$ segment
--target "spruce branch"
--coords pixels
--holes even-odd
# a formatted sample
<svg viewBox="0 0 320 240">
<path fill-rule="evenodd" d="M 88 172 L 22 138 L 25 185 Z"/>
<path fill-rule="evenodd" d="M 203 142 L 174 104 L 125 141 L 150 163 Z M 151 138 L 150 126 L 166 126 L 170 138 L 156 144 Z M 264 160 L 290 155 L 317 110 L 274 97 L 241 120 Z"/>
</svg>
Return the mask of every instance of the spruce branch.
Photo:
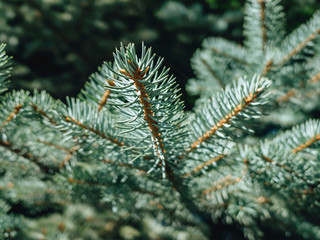
<svg viewBox="0 0 320 240">
<path fill-rule="evenodd" d="M 190 172 L 183 175 L 182 177 L 189 177 L 194 174 L 198 172 L 207 166 L 208 166 L 216 162 L 221 160 L 222 159 L 226 156 L 225 154 L 222 154 L 218 155 L 218 156 L 211 159 L 207 161 L 202 164 L 201 164 L 196 167 Z"/>
<path fill-rule="evenodd" d="M 308 148 L 309 147 L 313 144 L 317 142 L 318 141 L 320 141 L 320 134 L 316 134 L 316 135 L 307 140 L 305 143 L 303 143 L 297 147 L 292 150 L 293 153 L 296 153 L 303 150 L 304 149 Z"/>
<path fill-rule="evenodd" d="M 2 128 L 3 129 L 8 123 L 12 121 L 14 117 L 18 114 L 20 110 L 23 106 L 24 105 L 20 104 L 16 106 L 15 105 L 14 109 L 5 120 L 1 123 L 0 130 L 0 132 Z"/>
<path fill-rule="evenodd" d="M 168 178 L 173 177 L 173 169 L 177 169 L 179 164 L 177 156 L 179 145 L 174 148 L 168 143 L 177 140 L 184 134 L 181 125 L 184 118 L 183 110 L 183 104 L 179 101 L 178 89 L 173 77 L 168 76 L 169 69 L 164 68 L 160 69 L 163 59 L 155 59 L 155 55 L 151 55 L 151 49 L 147 49 L 142 45 L 142 53 L 140 59 L 135 52 L 135 48 L 132 43 L 125 47 L 123 45 L 114 53 L 115 65 L 107 64 L 110 70 L 117 78 L 107 75 L 108 79 L 114 80 L 114 87 L 105 86 L 114 92 L 114 94 L 121 95 L 123 99 L 118 97 L 110 98 L 110 102 L 119 112 L 122 118 L 119 123 L 124 125 L 120 127 L 128 130 L 122 131 L 129 140 L 134 132 L 140 132 L 140 140 L 136 145 L 136 149 L 142 153 L 135 158 L 137 159 L 144 155 L 149 155 L 154 157 L 152 166 L 149 171 L 160 170 L 163 178 Z M 148 146 L 147 150 L 139 150 L 143 145 Z"/>
<path fill-rule="evenodd" d="M 198 136 L 198 131 L 194 130 L 193 135 L 196 140 L 192 142 L 190 146 L 185 152 L 191 152 L 200 147 L 201 145 L 214 136 L 222 138 L 226 138 L 230 134 L 234 136 L 228 128 L 232 127 L 246 129 L 243 125 L 243 120 L 251 120 L 258 117 L 260 115 L 256 108 L 258 106 L 265 105 L 264 97 L 262 94 L 266 88 L 270 86 L 271 82 L 258 76 L 254 76 L 250 83 L 243 79 L 234 84 L 233 89 L 229 86 L 223 91 L 217 94 L 217 96 L 210 99 L 200 112 L 196 113 L 191 123 L 194 129 L 202 129 L 203 132 Z M 241 126 L 237 126 L 237 121 L 241 121 Z M 250 111 L 250 114 L 245 113 Z"/>
<path fill-rule="evenodd" d="M 278 61 L 278 65 L 281 66 L 285 65 L 286 63 L 297 55 L 301 52 L 307 47 L 311 45 L 312 47 L 312 43 L 317 39 L 318 39 L 318 35 L 320 34 L 320 22 L 319 24 L 320 16 L 320 11 L 316 11 L 313 16 L 307 24 L 303 24 L 289 35 L 286 38 L 282 43 L 281 48 L 286 54 Z"/>
<path fill-rule="evenodd" d="M 210 50 L 215 54 L 220 56 L 224 58 L 233 60 L 235 62 L 245 66 L 249 64 L 248 63 L 246 57 L 246 52 L 244 48 L 238 44 L 236 44 L 227 40 L 220 38 L 208 38 L 203 41 L 203 42 L 202 46 L 206 49 Z"/>
<path fill-rule="evenodd" d="M 105 91 L 99 104 L 98 111 L 99 113 L 103 107 L 106 103 L 109 96 L 111 92 L 111 90 L 107 90 L 109 89 L 105 90 Z M 107 79 L 108 84 L 111 86 L 115 85 L 114 84 L 113 81 L 108 81 Z"/>
<path fill-rule="evenodd" d="M 4 44 L 0 44 L 0 94 L 1 94 L 7 90 L 8 80 L 11 70 L 11 66 L 10 57 L 7 56 L 5 51 L 4 50 L 6 45 Z"/>
<path fill-rule="evenodd" d="M 262 40 L 263 40 L 262 45 L 262 49 L 264 53 L 267 41 L 267 35 L 265 19 L 265 12 L 266 4 L 265 0 L 259 0 L 258 2 L 260 5 L 260 20 Z"/>
<path fill-rule="evenodd" d="M 42 162 L 40 159 L 33 154 L 29 152 L 28 152 L 24 149 L 19 149 L 14 143 L 7 141 L 3 141 L 1 138 L 0 141 L 0 145 L 5 148 L 9 150 L 11 152 L 17 154 L 17 155 L 22 157 L 37 165 L 44 173 L 49 174 L 53 174 L 60 171 L 59 170 L 59 169 L 54 166 L 49 166 L 43 163 Z"/>
</svg>

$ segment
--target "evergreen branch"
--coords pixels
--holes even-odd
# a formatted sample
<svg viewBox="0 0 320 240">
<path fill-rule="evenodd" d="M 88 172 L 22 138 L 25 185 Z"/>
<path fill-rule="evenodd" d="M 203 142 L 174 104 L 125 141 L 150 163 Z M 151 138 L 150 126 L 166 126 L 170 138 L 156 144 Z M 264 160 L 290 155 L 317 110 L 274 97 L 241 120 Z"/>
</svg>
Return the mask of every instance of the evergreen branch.
<svg viewBox="0 0 320 240">
<path fill-rule="evenodd" d="M 0 44 L 0 94 L 7 90 L 8 80 L 10 74 L 11 68 L 11 66 L 10 57 L 7 56 L 4 50 L 4 49 L 6 45 L 4 44 Z"/>
<path fill-rule="evenodd" d="M 154 146 L 157 153 L 158 158 L 161 161 L 157 164 L 161 167 L 162 166 L 166 167 L 165 168 L 166 176 L 171 177 L 173 172 L 163 155 L 166 151 L 164 148 L 163 140 L 159 131 L 158 123 L 155 119 L 153 111 L 151 109 L 151 105 L 149 101 L 150 99 L 146 91 L 145 85 L 141 82 L 149 69 L 149 65 L 143 71 L 134 63 L 132 63 L 128 58 L 128 62 L 134 73 L 127 72 L 126 70 L 122 69 L 119 70 L 121 73 L 129 77 L 134 81 L 134 86 L 136 87 L 136 91 L 139 93 L 139 97 L 140 103 L 143 109 L 144 115 L 144 119 L 147 123 L 152 135 L 153 141 Z"/>
<path fill-rule="evenodd" d="M 198 167 L 196 167 L 190 172 L 183 175 L 181 176 L 183 177 L 187 177 L 191 176 L 191 175 L 196 173 L 205 167 L 212 164 L 212 163 L 216 162 L 220 160 L 226 156 L 225 154 L 222 154 L 218 156 L 209 160 L 202 164 L 197 166 Z"/>
<path fill-rule="evenodd" d="M 293 153 L 296 153 L 303 150 L 304 149 L 309 147 L 313 144 L 318 141 L 320 141 L 320 134 L 316 134 L 316 135 L 308 140 L 304 143 L 303 143 L 297 147 L 292 150 Z"/>
<path fill-rule="evenodd" d="M 264 53 L 267 41 L 267 35 L 265 19 L 265 12 L 266 4 L 265 0 L 259 0 L 258 2 L 260 5 L 260 21 L 262 36 L 262 49 Z"/>
<path fill-rule="evenodd" d="M 79 148 L 79 146 L 75 146 L 71 149 L 68 149 L 59 145 L 54 144 L 49 142 L 38 139 L 37 140 L 37 141 L 46 145 L 53 147 L 62 151 L 66 152 L 67 154 L 64 159 L 60 164 L 59 167 L 62 168 L 69 162 L 75 151 L 77 151 Z"/>
<path fill-rule="evenodd" d="M 14 109 L 1 125 L 0 127 L 0 131 L 10 122 L 12 121 L 15 116 L 19 113 L 23 105 L 21 104 L 20 104 L 16 106 L 15 105 Z"/>
<path fill-rule="evenodd" d="M 68 180 L 71 183 L 82 185 L 98 186 L 103 187 L 113 186 L 113 183 L 111 183 L 105 184 L 107 183 L 92 182 L 76 179 L 69 177 Z M 153 192 L 136 188 L 131 188 L 132 191 L 144 194 L 148 194 L 152 196 L 159 196 L 159 195 Z M 130 187 L 132 186 L 128 185 L 126 185 Z"/>
<path fill-rule="evenodd" d="M 57 126 L 57 122 L 52 118 L 44 111 L 35 104 L 33 103 L 31 103 L 31 105 L 35 112 L 39 113 L 41 115 L 49 121 L 53 126 Z"/>
<path fill-rule="evenodd" d="M 71 152 L 67 153 L 67 154 L 63 160 L 59 165 L 60 168 L 63 168 L 70 160 L 73 155 L 73 152 Z"/>
<path fill-rule="evenodd" d="M 116 139 L 111 137 L 112 136 L 107 136 L 104 132 L 100 132 L 100 131 L 91 127 L 89 127 L 81 122 L 73 118 L 74 117 L 65 116 L 64 118 L 66 122 L 70 122 L 78 126 L 83 129 L 87 130 L 97 135 L 114 143 L 119 146 L 123 146 L 125 145 L 124 142 L 121 142 Z"/>
<path fill-rule="evenodd" d="M 265 66 L 261 74 L 263 75 L 261 76 L 266 76 L 270 70 L 273 64 L 273 61 L 271 60 L 269 60 Z"/>
<path fill-rule="evenodd" d="M 206 49 L 210 50 L 216 55 L 218 55 L 228 60 L 232 59 L 231 60 L 242 65 L 248 65 L 248 63 L 246 60 L 246 52 L 244 48 L 238 44 L 236 44 L 225 39 L 219 38 L 209 38 L 204 40 L 202 46 L 203 44 L 204 49 Z"/>
<path fill-rule="evenodd" d="M 285 95 L 280 97 L 276 99 L 276 102 L 281 103 L 286 102 L 297 93 L 297 92 L 296 88 L 293 88 L 289 90 Z"/>
<path fill-rule="evenodd" d="M 49 146 L 53 147 L 62 151 L 64 151 L 68 153 L 71 153 L 75 150 L 71 150 L 59 145 L 57 145 L 53 143 L 39 139 L 37 139 L 37 142 L 42 143 Z"/>
<path fill-rule="evenodd" d="M 313 32 L 304 40 L 300 42 L 297 46 L 293 48 L 293 50 L 283 57 L 279 64 L 281 66 L 282 66 L 287 62 L 293 57 L 300 52 L 311 42 L 320 34 L 320 29 L 317 29 L 317 30 Z"/>
<path fill-rule="evenodd" d="M 248 63 L 246 61 L 239 58 L 237 58 L 237 57 L 222 51 L 217 48 L 212 48 L 214 47 L 210 48 L 208 48 L 216 54 L 226 58 L 228 59 L 232 59 L 234 61 L 243 65 L 247 65 Z M 209 66 L 207 62 L 205 64 L 203 61 L 203 63 L 208 69 L 209 72 L 213 71 L 212 72 L 214 73 L 213 69 L 209 68 L 208 68 Z M 217 76 L 215 75 L 217 74 L 213 75 L 213 76 Z M 203 60 L 202 58 L 201 60 Z"/>
<path fill-rule="evenodd" d="M 298 173 L 288 166 L 284 164 L 281 164 L 268 157 L 264 155 L 263 155 L 260 157 L 266 161 L 266 162 L 273 163 L 277 166 L 283 169 L 287 172 L 291 174 L 294 174 L 296 177 L 304 182 L 305 182 L 305 184 L 309 186 L 310 190 L 313 191 L 314 185 L 309 184 L 306 178 L 305 178 L 300 174 Z"/>
<path fill-rule="evenodd" d="M 17 155 L 22 157 L 37 165 L 44 173 L 49 174 L 53 174 L 57 172 L 59 172 L 59 168 L 52 166 L 48 166 L 42 163 L 39 158 L 35 157 L 32 153 L 27 152 L 23 149 L 16 148 L 14 144 L 10 142 L 6 141 L 3 141 L 1 138 L 0 141 L 0 146 L 2 146 L 7 149 L 13 153 L 17 154 Z"/>
<path fill-rule="evenodd" d="M 200 59 L 201 63 L 205 66 L 208 71 L 218 82 L 221 87 L 224 88 L 225 86 L 224 82 L 222 81 L 214 70 L 215 69 L 212 69 L 207 61 L 202 57 L 200 57 Z"/>
<path fill-rule="evenodd" d="M 159 145 L 162 152 L 165 152 L 163 143 L 162 144 L 163 141 L 160 136 L 161 136 L 159 130 L 158 126 L 158 122 L 154 119 L 154 114 L 152 110 L 151 109 L 151 105 L 149 101 L 150 99 L 147 93 L 146 94 L 146 89 L 143 83 L 139 81 L 143 80 L 144 75 L 148 72 L 149 68 L 149 66 L 142 72 L 139 67 L 135 64 L 130 62 L 130 60 L 127 60 L 134 71 L 134 73 L 132 74 L 123 69 L 118 70 L 125 75 L 131 78 L 134 82 L 135 88 L 136 86 L 136 91 L 139 92 L 139 97 L 140 103 L 143 109 L 144 114 L 144 118 L 147 123 L 152 134 L 155 145 L 155 148 L 158 149 L 158 144 L 155 143 L 160 143 Z"/>
<path fill-rule="evenodd" d="M 98 112 L 100 112 L 103 107 L 106 103 L 110 93 L 111 93 L 111 90 L 107 89 L 104 93 L 98 107 Z M 114 86 L 114 82 L 111 80 L 109 81 L 108 79 L 107 81 L 110 86 Z"/>
<path fill-rule="evenodd" d="M 223 189 L 223 188 L 227 187 L 236 183 L 238 183 L 243 179 L 240 177 L 235 178 L 231 175 L 227 175 L 227 176 L 220 179 L 214 182 L 213 186 L 202 191 L 202 195 L 207 195 L 212 192 Z"/>
<path fill-rule="evenodd" d="M 264 87 L 259 87 L 261 88 L 256 88 L 254 92 L 250 92 L 247 96 L 245 96 L 241 99 L 237 100 L 241 102 L 237 104 L 239 105 L 234 106 L 234 104 L 232 104 L 234 107 L 230 109 L 228 113 L 221 119 L 217 119 L 214 125 L 197 139 L 198 140 L 194 141 L 186 151 L 187 153 L 191 152 L 196 149 L 203 143 L 205 142 L 214 135 L 217 131 L 225 126 L 225 125 L 230 124 L 233 119 L 251 105 L 257 98 L 259 94 L 261 94 L 264 89 Z"/>
<path fill-rule="evenodd" d="M 140 173 L 146 174 L 147 172 L 144 170 L 140 168 L 134 166 L 130 164 L 117 162 L 111 161 L 112 160 L 103 159 L 102 162 L 110 164 L 114 164 L 119 166 L 128 168 L 133 169 L 139 170 L 139 174 Z"/>
</svg>

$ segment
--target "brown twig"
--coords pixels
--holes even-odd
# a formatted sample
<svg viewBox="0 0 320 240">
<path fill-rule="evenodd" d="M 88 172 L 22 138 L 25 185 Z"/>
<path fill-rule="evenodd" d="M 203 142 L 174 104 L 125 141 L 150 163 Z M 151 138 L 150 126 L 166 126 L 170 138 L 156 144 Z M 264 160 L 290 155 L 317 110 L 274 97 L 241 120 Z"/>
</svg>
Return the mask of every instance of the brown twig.
<svg viewBox="0 0 320 240">
<path fill-rule="evenodd" d="M 262 44 L 262 49 L 264 53 L 265 51 L 265 49 L 267 41 L 266 22 L 265 24 L 265 14 L 266 2 L 263 0 L 259 0 L 258 2 L 260 5 L 260 20 L 262 36 L 263 43 Z"/>
<path fill-rule="evenodd" d="M 109 96 L 111 92 L 111 90 L 107 90 L 103 93 L 105 94 L 103 95 L 101 100 L 99 104 L 98 111 L 99 113 L 103 107 L 106 103 Z M 114 81 L 110 80 L 112 81 L 107 80 L 107 81 L 110 86 L 114 86 Z"/>
</svg>

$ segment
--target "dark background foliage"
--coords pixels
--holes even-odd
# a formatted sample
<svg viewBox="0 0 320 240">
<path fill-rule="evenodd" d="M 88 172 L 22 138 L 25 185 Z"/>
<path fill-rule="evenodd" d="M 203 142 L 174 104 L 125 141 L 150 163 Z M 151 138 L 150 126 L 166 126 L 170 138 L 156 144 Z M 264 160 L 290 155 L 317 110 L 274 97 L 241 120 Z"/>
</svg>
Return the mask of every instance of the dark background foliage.
<svg viewBox="0 0 320 240">
<path fill-rule="evenodd" d="M 190 67 L 190 58 L 206 36 L 219 36 L 242 43 L 242 8 L 245 0 L 206 0 L 198 1 L 194 0 L 166 1 L 134 0 L 19 0 L 0 0 L 0 42 L 7 43 L 7 53 L 14 57 L 14 70 L 12 74 L 12 87 L 19 89 L 47 89 L 54 97 L 65 99 L 66 95 L 75 96 L 80 90 L 90 74 L 96 71 L 98 66 L 104 61 L 112 61 L 112 51 L 121 43 L 135 42 L 139 48 L 142 40 L 149 46 L 153 47 L 154 52 L 165 58 L 165 65 L 169 66 L 181 86 L 188 109 L 192 107 L 193 99 L 187 98 L 184 88 L 185 81 L 194 76 Z M 283 4 L 286 9 L 288 21 L 287 28 L 289 32 L 310 17 L 315 10 L 320 8 L 319 0 L 284 0 Z"/>
</svg>

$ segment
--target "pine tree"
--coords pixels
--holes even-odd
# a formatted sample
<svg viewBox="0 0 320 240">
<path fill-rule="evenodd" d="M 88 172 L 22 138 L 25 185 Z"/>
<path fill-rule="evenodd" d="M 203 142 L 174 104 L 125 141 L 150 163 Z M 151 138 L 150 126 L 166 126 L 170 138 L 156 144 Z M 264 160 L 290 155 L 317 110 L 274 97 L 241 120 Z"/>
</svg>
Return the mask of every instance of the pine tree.
<svg viewBox="0 0 320 240">
<path fill-rule="evenodd" d="M 86 239 L 120 238 L 111 235 L 110 230 L 122 222 L 135 223 L 147 222 L 153 233 L 141 225 L 141 233 L 131 233 L 137 239 L 177 239 L 181 231 L 188 239 L 227 239 L 231 238 L 266 239 L 278 237 L 282 239 L 320 239 L 319 217 L 320 120 L 311 119 L 275 136 L 259 139 L 256 135 L 253 143 L 248 136 L 260 125 L 272 120 L 274 112 L 285 114 L 283 107 L 307 116 L 319 105 L 315 93 L 319 86 L 319 47 L 315 44 L 319 41 L 320 25 L 319 12 L 307 23 L 286 37 L 284 31 L 284 14 L 278 0 L 263 1 L 249 0 L 245 8 L 245 47 L 240 47 L 223 39 L 208 39 L 192 60 L 198 79 L 190 82 L 189 89 L 201 96 L 193 113 L 186 112 L 175 78 L 169 75 L 169 69 L 162 66 L 163 59 L 159 58 L 143 45 L 141 54 L 137 54 L 134 45 L 121 46 L 114 52 L 114 62 L 105 62 L 86 84 L 77 98 L 67 98 L 66 104 L 54 99 L 44 91 L 17 91 L 7 92 L 7 82 L 10 70 L 9 60 L 4 51 L 4 44 L 0 49 L 0 87 L 1 99 L 0 128 L 0 222 L 0 236 L 4 239 Z M 298 118 L 289 121 L 302 121 Z"/>
</svg>

